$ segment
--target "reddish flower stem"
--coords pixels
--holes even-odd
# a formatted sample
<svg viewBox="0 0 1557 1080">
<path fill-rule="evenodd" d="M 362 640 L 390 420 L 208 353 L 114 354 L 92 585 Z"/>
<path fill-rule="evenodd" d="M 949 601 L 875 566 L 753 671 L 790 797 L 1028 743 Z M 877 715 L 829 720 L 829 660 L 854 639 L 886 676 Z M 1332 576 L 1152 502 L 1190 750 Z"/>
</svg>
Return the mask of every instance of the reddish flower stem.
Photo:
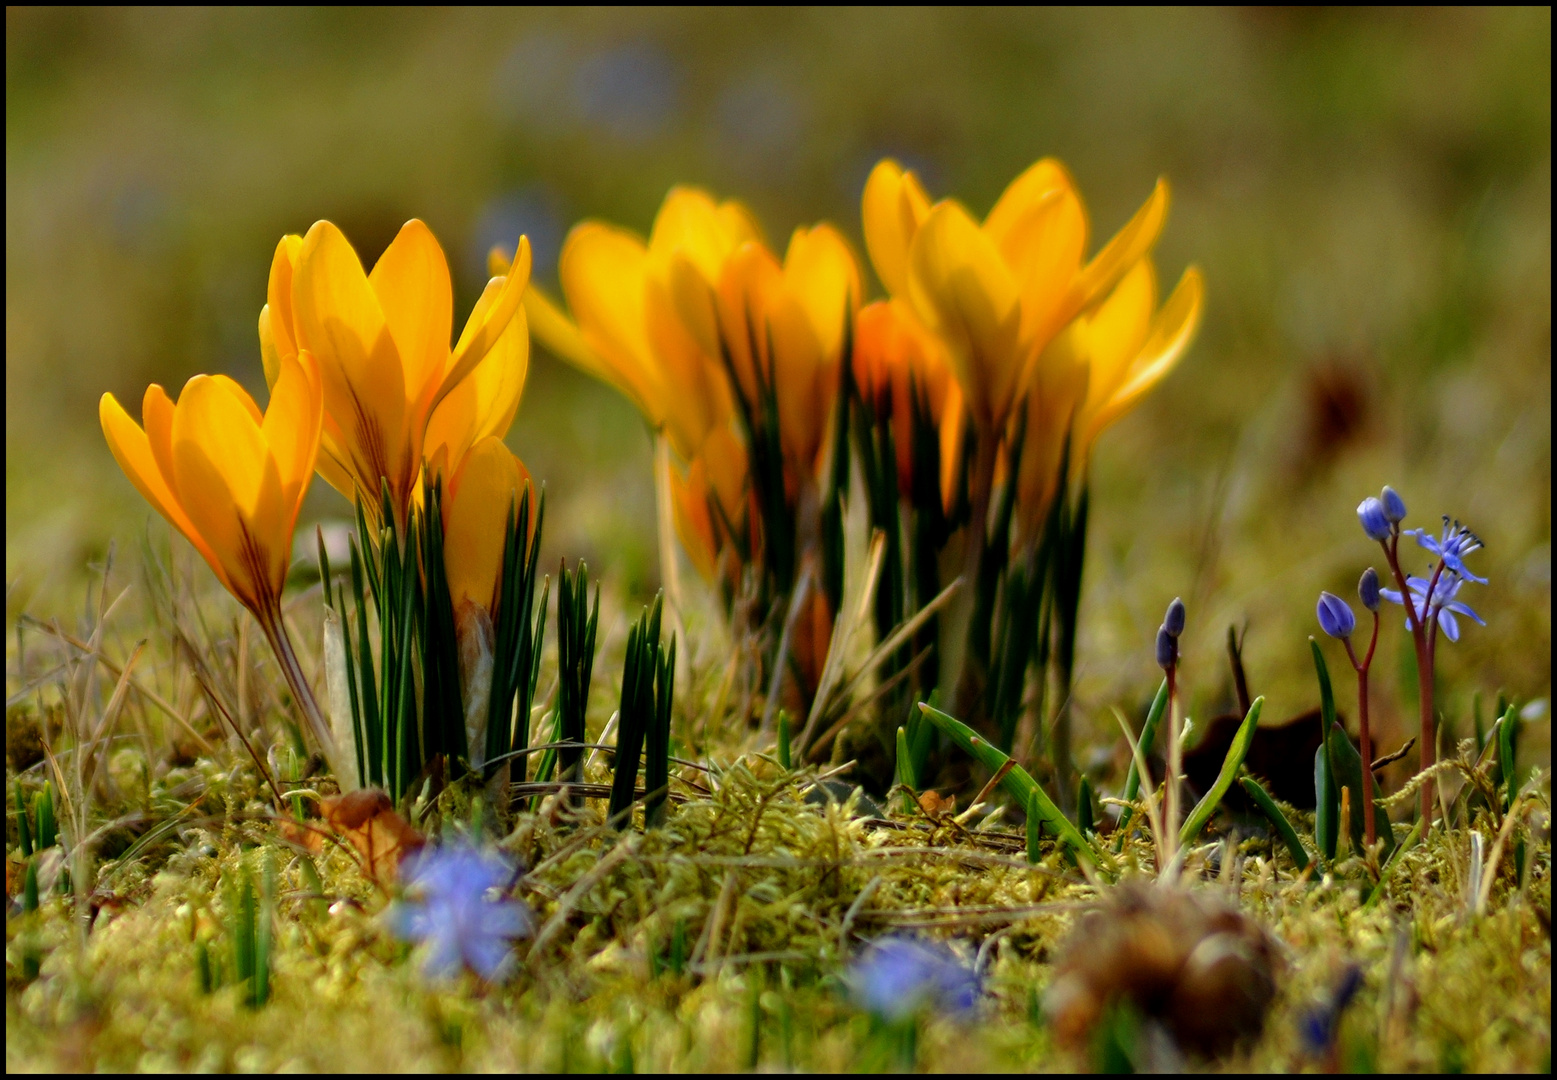
<svg viewBox="0 0 1557 1080">
<path fill-rule="evenodd" d="M 1359 661 L 1353 649 L 1350 638 L 1343 639 L 1349 658 L 1358 676 L 1359 712 L 1359 728 L 1362 764 L 1362 789 L 1365 832 L 1365 846 L 1370 849 L 1376 840 L 1374 783 L 1372 773 L 1373 754 L 1370 730 L 1368 676 L 1378 639 L 1380 621 L 1378 613 L 1374 610 L 1372 637 L 1365 657 Z"/>
</svg>

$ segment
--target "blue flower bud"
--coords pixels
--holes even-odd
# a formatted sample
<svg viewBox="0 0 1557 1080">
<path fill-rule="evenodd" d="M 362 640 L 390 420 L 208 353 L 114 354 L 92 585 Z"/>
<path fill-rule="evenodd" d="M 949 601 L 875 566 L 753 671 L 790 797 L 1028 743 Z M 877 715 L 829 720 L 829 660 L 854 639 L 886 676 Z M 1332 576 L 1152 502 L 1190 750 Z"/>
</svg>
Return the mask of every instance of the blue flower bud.
<svg viewBox="0 0 1557 1080">
<path fill-rule="evenodd" d="M 1332 637 L 1341 639 L 1348 638 L 1355 629 L 1355 616 L 1347 603 L 1341 598 L 1328 592 L 1322 592 L 1317 605 L 1318 620 L 1325 633 Z"/>
<path fill-rule="evenodd" d="M 1378 541 L 1388 540 L 1391 534 L 1392 528 L 1383 504 L 1378 498 L 1368 497 L 1359 504 L 1357 511 L 1362 528 L 1369 538 Z"/>
<path fill-rule="evenodd" d="M 1168 607 L 1162 627 L 1170 636 L 1176 639 L 1181 635 L 1185 627 L 1186 615 L 1185 606 L 1180 598 L 1175 598 Z"/>
<path fill-rule="evenodd" d="M 1385 517 L 1390 523 L 1398 523 L 1403 520 L 1407 513 L 1406 507 L 1402 499 L 1392 487 L 1386 486 L 1382 489 L 1381 500 Z"/>
<path fill-rule="evenodd" d="M 1375 612 L 1379 610 L 1381 599 L 1380 580 L 1377 571 L 1370 566 L 1361 577 L 1358 588 L 1358 594 L 1361 602 L 1366 609 Z"/>
<path fill-rule="evenodd" d="M 1177 639 L 1169 632 L 1168 627 L 1164 626 L 1159 628 L 1156 640 L 1156 657 L 1158 665 L 1166 671 L 1176 665 L 1178 656 Z"/>
</svg>

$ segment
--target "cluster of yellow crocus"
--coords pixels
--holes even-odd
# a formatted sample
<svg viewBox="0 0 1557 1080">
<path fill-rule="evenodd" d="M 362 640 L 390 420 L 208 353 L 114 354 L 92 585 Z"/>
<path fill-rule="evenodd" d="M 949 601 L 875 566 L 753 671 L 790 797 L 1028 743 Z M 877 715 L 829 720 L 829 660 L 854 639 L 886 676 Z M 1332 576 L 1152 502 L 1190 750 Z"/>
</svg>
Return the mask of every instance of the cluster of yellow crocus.
<svg viewBox="0 0 1557 1080">
<path fill-rule="evenodd" d="M 1069 436 L 1074 467 L 1083 470 L 1096 436 L 1166 375 L 1191 340 L 1202 308 L 1200 272 L 1191 267 L 1161 311 L 1156 311 L 1155 275 L 1149 256 L 1166 219 L 1169 194 L 1162 180 L 1127 225 L 1087 260 L 1088 224 L 1084 206 L 1066 169 L 1053 159 L 1039 160 L 1008 186 L 981 223 L 952 198 L 932 203 L 916 176 L 889 159 L 876 165 L 862 197 L 866 245 L 882 283 L 946 347 L 977 431 L 983 459 L 972 476 L 975 493 L 993 482 L 999 442 L 1007 437 L 1016 404 L 1025 398 L 1027 413 L 1019 484 L 1021 518 L 1040 521 L 1057 485 L 1057 469 Z"/>
<path fill-rule="evenodd" d="M 769 391 L 777 401 L 786 497 L 797 502 L 812 493 L 837 387 L 843 348 L 862 289 L 859 261 L 837 230 L 827 225 L 794 230 L 782 262 L 766 244 L 749 210 L 734 201 L 719 202 L 699 188 L 676 187 L 663 202 L 647 240 L 613 225 L 587 220 L 571 230 L 560 256 L 559 276 L 569 315 L 533 288 L 525 297 L 533 331 L 550 349 L 625 393 L 686 466 L 670 478 L 676 526 L 696 567 L 713 577 L 722 561 L 729 584 L 762 544 L 760 521 L 749 510 L 749 456 L 737 410 L 761 422 L 762 399 Z M 502 267 L 502 254 L 494 252 L 494 267 Z"/>
<path fill-rule="evenodd" d="M 443 505 L 446 567 L 456 598 L 489 608 L 495 603 L 509 508 L 524 488 L 529 473 L 501 441 L 516 413 L 526 376 L 529 342 L 522 302 L 530 267 L 529 243 L 521 237 L 513 272 L 491 278 L 452 349 L 452 290 L 445 254 L 423 222 L 411 220 L 368 273 L 338 227 L 320 220 L 304 236 L 286 235 L 277 246 L 259 326 L 262 361 L 272 398 L 264 415 L 240 385 L 225 376 L 195 376 L 175 405 L 156 384 L 145 392 L 140 428 L 109 393 L 100 400 L 101 425 L 116 459 L 137 488 L 201 553 L 221 581 L 264 627 L 315 736 L 331 751 L 329 734 L 286 636 L 279 606 L 299 507 L 315 470 L 377 521 L 386 485 L 396 523 L 403 530 L 426 482 L 442 476 L 449 490 Z"/>
<path fill-rule="evenodd" d="M 1056 492 L 1068 438 L 1073 470 L 1083 472 L 1097 436 L 1167 374 L 1192 339 L 1202 306 L 1202 277 L 1191 267 L 1160 310 L 1150 253 L 1166 219 L 1169 195 L 1161 181 L 1134 217 L 1089 260 L 1087 214 L 1072 179 L 1059 162 L 1044 158 L 1014 179 L 981 223 L 952 198 L 933 203 L 914 173 L 887 159 L 871 172 L 862 198 L 865 245 L 889 299 L 862 308 L 859 267 L 845 240 L 829 225 L 796 230 L 782 264 L 765 246 L 749 211 L 693 188 L 675 187 L 666 198 L 647 241 L 616 226 L 588 220 L 572 229 L 563 250 L 559 275 L 571 317 L 533 288 L 526 298 L 533 328 L 550 349 L 623 390 L 686 465 L 672 481 L 677 527 L 695 566 L 732 584 L 736 562 L 752 559 L 749 456 L 735 433 L 733 396 L 753 405 L 765 385 L 776 392 L 789 493 L 815 476 L 818 453 L 827 439 L 846 319 L 854 318 L 854 380 L 880 421 L 892 423 L 902 492 L 910 490 L 912 393 L 920 393 L 941 438 L 941 489 L 949 505 L 958 470 L 971 465 L 975 514 L 999 475 L 1017 474 L 1019 521 L 1030 536 Z M 1016 426 L 1018 405 L 1026 409 L 1022 461 L 1000 459 Z M 971 425 L 977 461 L 963 462 L 964 433 Z"/>
</svg>

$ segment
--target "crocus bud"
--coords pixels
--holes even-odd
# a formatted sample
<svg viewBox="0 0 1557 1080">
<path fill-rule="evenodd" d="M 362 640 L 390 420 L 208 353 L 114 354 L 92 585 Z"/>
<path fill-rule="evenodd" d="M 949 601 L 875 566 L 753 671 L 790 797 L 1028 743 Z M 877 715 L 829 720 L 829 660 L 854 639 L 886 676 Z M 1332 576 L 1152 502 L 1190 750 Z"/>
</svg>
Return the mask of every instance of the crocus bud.
<svg viewBox="0 0 1557 1080">
<path fill-rule="evenodd" d="M 1392 523 L 1398 523 L 1403 520 L 1407 512 L 1406 507 L 1402 499 L 1392 487 L 1386 485 L 1382 490 L 1381 499 L 1385 518 Z"/>
<path fill-rule="evenodd" d="M 1329 636 L 1340 639 L 1348 638 L 1355 629 L 1355 616 L 1347 603 L 1341 598 L 1328 592 L 1322 592 L 1317 605 L 1317 616 L 1322 629 Z"/>
<path fill-rule="evenodd" d="M 1168 607 L 1162 628 L 1170 636 L 1176 639 L 1181 635 L 1185 627 L 1186 613 L 1185 606 L 1180 598 L 1175 598 Z"/>
<path fill-rule="evenodd" d="M 1166 671 L 1176 665 L 1178 656 L 1177 640 L 1169 631 L 1166 625 L 1159 628 L 1156 640 L 1156 657 L 1158 665 Z"/>
<path fill-rule="evenodd" d="M 1364 531 L 1370 539 L 1378 541 L 1388 540 L 1391 534 L 1392 527 L 1380 498 L 1370 497 L 1362 501 L 1357 508 L 1358 517 Z"/>
<path fill-rule="evenodd" d="M 1381 601 L 1380 581 L 1377 571 L 1370 566 L 1361 577 L 1358 588 L 1358 594 L 1361 602 L 1367 610 L 1377 612 Z"/>
</svg>

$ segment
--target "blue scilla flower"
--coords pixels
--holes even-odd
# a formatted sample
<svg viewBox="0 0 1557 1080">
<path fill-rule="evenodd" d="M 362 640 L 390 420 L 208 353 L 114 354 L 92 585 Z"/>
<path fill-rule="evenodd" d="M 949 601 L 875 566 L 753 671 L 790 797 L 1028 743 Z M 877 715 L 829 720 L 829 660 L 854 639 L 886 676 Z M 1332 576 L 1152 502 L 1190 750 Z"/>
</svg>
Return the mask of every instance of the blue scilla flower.
<svg viewBox="0 0 1557 1080">
<path fill-rule="evenodd" d="M 1354 632 L 1356 623 L 1355 615 L 1344 599 L 1324 590 L 1320 595 L 1317 607 L 1318 620 L 1324 632 L 1332 637 L 1340 639 L 1348 638 Z"/>
<path fill-rule="evenodd" d="M 903 937 L 890 937 L 874 943 L 854 965 L 846 977 L 854 999 L 861 1007 L 883 1019 L 891 1021 L 902 1020 L 927 1007 L 950 1014 L 967 1013 L 975 1007 L 980 991 L 978 976 L 946 946 Z"/>
<path fill-rule="evenodd" d="M 1430 605 L 1426 603 L 1429 581 L 1418 577 L 1408 577 L 1407 582 L 1419 623 L 1426 625 L 1430 611 L 1438 611 L 1438 624 L 1451 642 L 1458 642 L 1459 628 L 1456 613 L 1467 617 L 1484 626 L 1485 622 L 1472 608 L 1454 598 L 1465 581 L 1452 571 L 1446 571 L 1439 579 Z M 1400 590 L 1381 589 L 1381 595 L 1392 603 L 1405 604 Z"/>
<path fill-rule="evenodd" d="M 1167 608 L 1162 626 L 1171 637 L 1176 638 L 1182 635 L 1186 624 L 1186 609 L 1182 599 L 1176 597 Z"/>
<path fill-rule="evenodd" d="M 1464 566 L 1463 557 L 1483 547 L 1480 538 L 1456 521 L 1451 524 L 1448 517 L 1444 515 L 1442 534 L 1435 539 L 1426 529 L 1406 530 L 1402 535 L 1415 535 L 1419 545 L 1431 552 L 1443 561 L 1446 567 L 1460 577 L 1478 584 L 1487 584 L 1488 580 L 1475 575 Z"/>
<path fill-rule="evenodd" d="M 1380 499 L 1370 496 L 1362 501 L 1357 508 L 1357 512 L 1360 524 L 1368 537 L 1376 541 L 1384 541 L 1390 538 L 1393 528 Z"/>
<path fill-rule="evenodd" d="M 391 908 L 389 919 L 392 931 L 404 940 L 429 944 L 424 970 L 431 977 L 453 977 L 466 966 L 490 982 L 506 976 L 511 960 L 511 941 L 533 933 L 533 918 L 525 904 L 501 895 L 513 878 L 514 865 L 500 855 L 487 853 L 467 844 L 458 843 L 444 847 L 423 849 L 403 863 L 402 876 L 407 883 L 406 897 Z"/>
</svg>

